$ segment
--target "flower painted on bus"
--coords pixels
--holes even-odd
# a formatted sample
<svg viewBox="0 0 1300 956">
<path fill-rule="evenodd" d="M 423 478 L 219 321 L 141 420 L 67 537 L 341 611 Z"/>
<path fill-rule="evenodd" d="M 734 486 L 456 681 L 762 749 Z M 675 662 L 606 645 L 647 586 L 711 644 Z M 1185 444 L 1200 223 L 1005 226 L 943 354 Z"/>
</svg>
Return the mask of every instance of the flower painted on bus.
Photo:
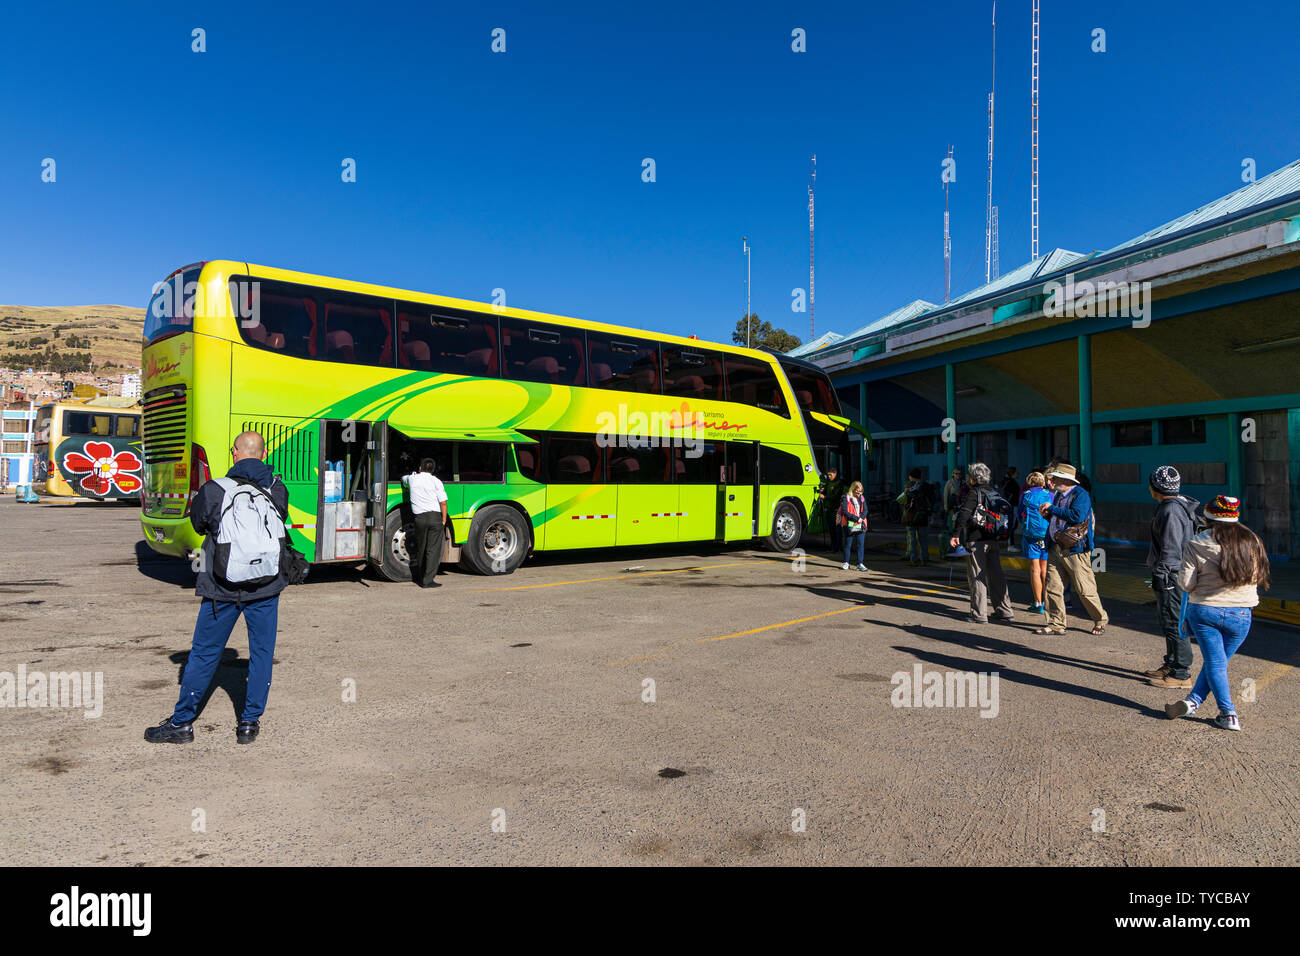
<svg viewBox="0 0 1300 956">
<path fill-rule="evenodd" d="M 138 492 L 143 483 L 135 473 L 143 467 L 140 458 L 129 450 L 115 452 L 112 445 L 106 442 L 87 441 L 81 452 L 73 451 L 65 453 L 62 466 L 69 474 L 84 474 L 79 486 L 89 493 L 101 496 L 108 494 L 114 486 L 120 494 L 132 494 Z"/>
</svg>

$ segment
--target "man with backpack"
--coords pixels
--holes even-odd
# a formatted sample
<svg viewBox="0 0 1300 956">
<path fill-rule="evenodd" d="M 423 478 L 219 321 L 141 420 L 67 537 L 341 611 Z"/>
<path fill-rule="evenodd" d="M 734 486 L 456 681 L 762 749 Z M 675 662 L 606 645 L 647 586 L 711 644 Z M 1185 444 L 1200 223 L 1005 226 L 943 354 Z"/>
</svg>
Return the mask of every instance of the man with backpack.
<svg viewBox="0 0 1300 956">
<path fill-rule="evenodd" d="M 971 609 L 968 620 L 974 623 L 988 623 L 990 603 L 994 609 L 994 619 L 1009 622 L 1015 619 L 1007 585 L 1000 560 L 1000 544 L 1010 537 L 1011 508 L 1004 498 L 990 487 L 991 471 L 986 464 L 977 461 L 968 467 L 968 492 L 962 500 L 956 515 L 954 531 L 949 543 L 955 548 L 960 544 L 967 550 L 967 575 Z"/>
<path fill-rule="evenodd" d="M 1046 476 L 1052 480 L 1055 494 L 1051 502 L 1040 505 L 1039 512 L 1049 522 L 1047 531 L 1048 559 L 1046 590 L 1048 619 L 1046 625 L 1035 630 L 1035 634 L 1056 636 L 1065 635 L 1067 622 L 1065 592 L 1067 582 L 1073 589 L 1093 623 L 1090 633 L 1095 636 L 1103 635 L 1108 624 L 1108 616 L 1100 601 L 1091 560 L 1094 544 L 1095 521 L 1090 493 L 1080 485 L 1075 467 L 1059 463 Z"/>
<path fill-rule="evenodd" d="M 1208 524 L 1197 512 L 1198 500 L 1180 494 L 1181 476 L 1173 466 L 1165 465 L 1154 469 L 1149 478 L 1150 494 L 1157 503 L 1151 525 L 1151 541 L 1147 561 L 1152 576 L 1151 585 L 1156 598 L 1158 624 L 1166 641 L 1166 653 L 1161 666 L 1155 670 L 1145 672 L 1150 684 L 1161 687 L 1188 689 L 1194 684 L 1189 670 L 1194 660 L 1190 636 L 1180 633 L 1182 595 L 1178 587 L 1183 551 L 1189 541 Z"/>
<path fill-rule="evenodd" d="M 901 507 L 901 521 L 906 531 L 906 554 L 904 559 L 914 566 L 925 566 L 929 565 L 928 538 L 928 527 L 934 507 L 930 488 L 923 480 L 920 467 L 912 467 L 908 473 L 908 479 L 904 489 L 897 499 Z"/>
<path fill-rule="evenodd" d="M 276 636 L 279 594 L 289 582 L 290 562 L 284 550 L 288 492 L 281 478 L 264 462 L 266 451 L 263 437 L 256 431 L 245 431 L 236 438 L 232 451 L 233 464 L 225 478 L 210 480 L 200 488 L 191 505 L 190 519 L 195 531 L 206 536 L 199 558 L 196 594 L 202 599 L 190 654 L 182 675 L 180 696 L 172 715 L 144 732 L 146 741 L 158 743 L 188 743 L 194 740 L 192 722 L 207 691 L 237 619 L 243 614 L 249 638 L 249 662 L 246 698 L 236 730 L 237 744 L 250 744 L 257 736 L 269 693 Z"/>
</svg>

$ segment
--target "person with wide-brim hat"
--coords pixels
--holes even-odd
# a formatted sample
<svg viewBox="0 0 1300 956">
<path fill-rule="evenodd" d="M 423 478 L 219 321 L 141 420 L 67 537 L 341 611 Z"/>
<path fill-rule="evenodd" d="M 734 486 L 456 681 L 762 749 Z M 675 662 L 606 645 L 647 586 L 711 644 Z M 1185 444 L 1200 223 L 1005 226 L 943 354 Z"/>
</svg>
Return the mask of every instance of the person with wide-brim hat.
<svg viewBox="0 0 1300 956">
<path fill-rule="evenodd" d="M 1048 518 L 1048 565 L 1046 585 L 1047 625 L 1035 630 L 1035 634 L 1057 636 L 1065 634 L 1068 622 L 1065 605 L 1065 581 L 1069 583 L 1092 622 L 1091 635 L 1098 636 L 1104 633 L 1109 619 L 1098 594 L 1091 559 L 1094 543 L 1095 522 L 1090 494 L 1079 483 L 1076 470 L 1071 464 L 1059 463 L 1047 473 L 1053 481 L 1056 492 L 1052 502 L 1040 505 L 1040 514 Z M 1085 532 L 1073 546 L 1065 548 L 1055 540 L 1058 534 L 1069 527 L 1085 525 Z"/>
</svg>

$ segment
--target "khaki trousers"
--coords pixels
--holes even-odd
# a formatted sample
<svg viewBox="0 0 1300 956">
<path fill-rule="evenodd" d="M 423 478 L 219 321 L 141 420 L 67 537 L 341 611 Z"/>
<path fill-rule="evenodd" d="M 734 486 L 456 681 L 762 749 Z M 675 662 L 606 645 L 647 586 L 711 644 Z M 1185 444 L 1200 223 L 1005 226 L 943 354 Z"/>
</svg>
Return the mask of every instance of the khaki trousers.
<svg viewBox="0 0 1300 956">
<path fill-rule="evenodd" d="M 987 621 L 991 605 L 998 617 L 1009 618 L 1013 616 L 1013 609 L 1000 560 L 1000 544 L 994 541 L 968 542 L 967 577 L 970 600 L 971 614 L 978 619 Z"/>
<path fill-rule="evenodd" d="M 1046 583 L 1046 597 L 1047 627 L 1063 630 L 1068 626 L 1064 600 L 1065 582 L 1069 582 L 1084 611 L 1095 625 L 1107 625 L 1108 616 L 1103 607 L 1099 596 L 1089 553 L 1066 554 L 1053 542 L 1049 547 Z"/>
</svg>

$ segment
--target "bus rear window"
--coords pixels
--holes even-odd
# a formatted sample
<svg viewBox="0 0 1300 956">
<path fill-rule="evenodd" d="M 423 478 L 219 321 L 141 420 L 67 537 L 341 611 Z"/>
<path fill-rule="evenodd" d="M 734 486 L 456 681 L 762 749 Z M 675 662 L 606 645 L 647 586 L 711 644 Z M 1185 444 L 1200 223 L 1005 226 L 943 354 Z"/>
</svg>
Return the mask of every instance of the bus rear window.
<svg viewBox="0 0 1300 956">
<path fill-rule="evenodd" d="M 143 338 L 146 344 L 172 334 L 192 331 L 195 299 L 201 267 L 197 266 L 180 271 L 156 286 L 149 302 L 144 320 Z"/>
<path fill-rule="evenodd" d="M 111 415 L 107 414 L 79 411 L 65 411 L 63 421 L 63 436 L 102 436 L 106 437 L 111 435 Z"/>
</svg>

